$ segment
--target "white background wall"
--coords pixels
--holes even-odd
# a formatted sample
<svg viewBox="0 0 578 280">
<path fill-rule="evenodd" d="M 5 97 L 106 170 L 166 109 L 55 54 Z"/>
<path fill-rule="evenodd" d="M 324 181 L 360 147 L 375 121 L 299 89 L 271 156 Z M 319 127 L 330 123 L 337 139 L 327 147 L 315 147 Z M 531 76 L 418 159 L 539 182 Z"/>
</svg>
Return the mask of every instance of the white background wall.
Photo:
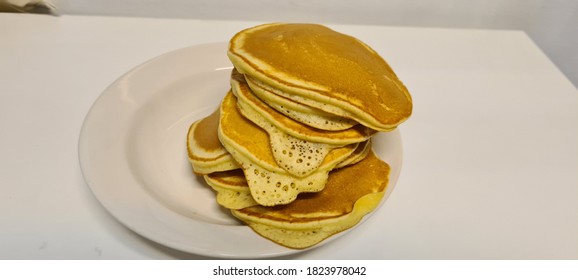
<svg viewBox="0 0 578 280">
<path fill-rule="evenodd" d="M 465 28 L 506 29 L 524 30 L 574 84 L 578 86 L 578 0 L 438 0 L 434 1 L 418 0 L 286 0 L 279 1 L 267 0 L 79 0 L 52 0 L 61 14 L 105 15 L 232 20 L 281 21 L 384 25 Z"/>
</svg>

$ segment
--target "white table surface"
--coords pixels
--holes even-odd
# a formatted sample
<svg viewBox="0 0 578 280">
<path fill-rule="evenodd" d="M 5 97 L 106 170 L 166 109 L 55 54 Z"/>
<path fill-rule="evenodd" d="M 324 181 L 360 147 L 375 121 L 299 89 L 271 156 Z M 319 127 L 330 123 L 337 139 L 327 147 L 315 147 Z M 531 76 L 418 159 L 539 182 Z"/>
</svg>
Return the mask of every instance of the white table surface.
<svg viewBox="0 0 578 280">
<path fill-rule="evenodd" d="M 320 248 L 286 257 L 300 259 L 578 259 L 578 91 L 522 31 L 463 30 L 344 25 L 329 25 L 335 29 L 360 38 L 384 56 L 411 91 L 414 101 L 414 115 L 400 127 L 404 148 L 404 161 L 401 176 L 389 200 L 365 223 L 343 237 Z M 202 43 L 227 41 L 235 32 L 256 22 L 66 16 L 58 17 L 35 15 L 0 14 L 0 259 L 195 259 L 204 257 L 181 252 L 147 240 L 118 223 L 98 202 L 83 179 L 78 160 L 78 141 L 82 122 L 91 105 L 106 87 L 124 73 L 147 60 L 173 50 Z"/>
</svg>

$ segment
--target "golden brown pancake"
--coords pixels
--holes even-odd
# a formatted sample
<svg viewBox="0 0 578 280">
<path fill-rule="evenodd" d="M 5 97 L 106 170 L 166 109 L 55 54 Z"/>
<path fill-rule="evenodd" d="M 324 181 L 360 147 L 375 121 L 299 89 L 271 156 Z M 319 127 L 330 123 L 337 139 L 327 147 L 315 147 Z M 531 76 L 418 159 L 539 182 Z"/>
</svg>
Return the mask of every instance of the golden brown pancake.
<svg viewBox="0 0 578 280">
<path fill-rule="evenodd" d="M 336 169 L 341 168 L 346 166 L 355 164 L 364 159 L 372 150 L 372 141 L 371 139 L 367 140 L 367 141 L 359 143 L 359 144 L 355 151 L 344 160 L 338 164 L 333 168 Z"/>
<path fill-rule="evenodd" d="M 412 100 L 406 88 L 383 58 L 368 46 L 357 39 L 347 35 L 339 33 L 321 25 L 311 24 L 292 24 L 272 23 L 249 28 L 238 33 L 230 40 L 228 55 L 234 66 L 242 73 L 253 78 L 277 94 L 333 114 L 353 119 L 366 126 L 381 131 L 390 131 L 410 116 L 412 109 Z"/>
<path fill-rule="evenodd" d="M 315 128 L 323 130 L 338 131 L 348 129 L 357 124 L 357 121 L 340 116 L 328 113 L 324 111 L 295 101 L 277 94 L 260 85 L 260 83 L 256 82 L 251 77 L 246 77 L 245 80 L 253 92 L 257 97 L 280 113 L 296 121 Z"/>
<path fill-rule="evenodd" d="M 204 175 L 205 182 L 215 190 L 217 198 L 216 199 L 218 204 L 228 209 L 240 209 L 252 206 L 259 205 L 252 197 L 244 174 L 241 169 L 236 169 L 234 170 L 212 173 L 210 174 Z M 361 143 L 353 153 L 347 158 L 339 163 L 334 169 L 336 169 L 355 164 L 362 160 L 368 155 L 371 150 L 371 144 L 369 139 L 368 141 Z"/>
<path fill-rule="evenodd" d="M 219 139 L 225 148 L 239 164 L 243 170 L 253 197 L 261 205 L 270 206 L 291 203 L 301 192 L 317 192 L 324 188 L 329 171 L 355 151 L 358 144 L 352 144 L 334 149 L 325 157 L 320 166 L 312 173 L 303 177 L 293 176 L 277 164 L 270 147 L 268 134 L 258 126 L 241 115 L 237 108 L 237 98 L 230 92 L 222 101 L 220 110 Z M 292 165 L 304 164 L 297 161 Z"/>
<path fill-rule="evenodd" d="M 217 172 L 203 176 L 205 180 L 216 192 L 216 199 L 218 204 L 228 209 L 240 209 L 252 206 L 258 205 L 252 197 L 244 175 L 242 169 L 230 170 L 232 171 Z"/>
<path fill-rule="evenodd" d="M 305 177 L 316 171 L 328 153 L 337 148 L 346 144 L 355 143 L 365 140 L 375 132 L 362 126 L 360 130 L 350 129 L 338 132 L 332 131 L 322 131 L 299 123 L 273 109 L 253 95 L 251 89 L 243 81 L 243 76 L 233 71 L 231 82 L 233 92 L 237 98 L 237 106 L 242 115 L 266 131 L 269 136 L 271 148 L 274 157 L 278 165 L 294 176 Z M 359 135 L 360 131 L 365 131 L 365 135 Z"/>
<path fill-rule="evenodd" d="M 195 173 L 200 174 L 208 174 L 214 172 L 238 169 L 239 167 L 231 156 L 221 144 L 218 138 L 219 109 L 213 113 L 205 118 L 204 118 L 193 123 L 190 127 L 187 134 L 187 145 L 188 157 Z"/>
<path fill-rule="evenodd" d="M 304 124 L 288 117 L 272 108 L 255 96 L 245 80 L 244 76 L 240 74 L 234 69 L 231 76 L 231 87 L 233 92 L 240 102 L 250 107 L 244 110 L 246 111 L 251 110 L 263 117 L 268 123 L 272 124 L 284 132 L 294 137 L 310 141 L 336 145 L 345 145 L 353 143 L 358 143 L 366 140 L 377 132 L 361 125 L 356 125 L 348 129 L 337 131 L 329 131 L 315 128 Z M 246 114 L 245 112 L 244 116 L 258 124 L 260 123 L 251 117 L 255 114 Z M 240 113 L 244 113 L 243 109 Z"/>
<path fill-rule="evenodd" d="M 233 215 L 246 223 L 255 231 L 262 236 L 282 245 L 293 248 L 306 248 L 316 244 L 330 236 L 354 226 L 367 214 L 377 207 L 383 196 L 388 182 L 389 166 L 378 158 L 374 153 L 370 152 L 367 157 L 358 163 L 331 172 L 325 189 L 317 193 L 301 194 L 298 199 L 290 204 L 272 207 L 254 206 L 238 210 L 232 210 Z"/>
</svg>

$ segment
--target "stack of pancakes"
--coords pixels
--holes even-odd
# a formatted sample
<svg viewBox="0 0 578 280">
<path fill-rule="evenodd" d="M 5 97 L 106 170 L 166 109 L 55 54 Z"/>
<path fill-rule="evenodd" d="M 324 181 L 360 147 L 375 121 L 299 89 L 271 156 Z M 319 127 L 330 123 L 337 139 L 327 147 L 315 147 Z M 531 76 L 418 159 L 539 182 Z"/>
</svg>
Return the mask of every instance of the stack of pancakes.
<svg viewBox="0 0 578 280">
<path fill-rule="evenodd" d="M 228 55 L 234 66 L 230 79 L 231 89 L 213 114 L 192 124 L 189 130 L 187 142 L 189 157 L 195 173 L 201 176 L 216 191 L 218 203 L 259 234 L 282 245 L 293 248 L 309 247 L 336 233 L 352 227 L 379 204 L 388 182 L 389 166 L 372 152 L 371 137 L 377 133 L 391 131 L 411 115 L 412 103 L 409 93 L 385 61 L 372 49 L 358 40 L 320 25 L 308 24 L 282 24 L 276 23 L 257 26 L 237 33 L 230 41 Z"/>
</svg>

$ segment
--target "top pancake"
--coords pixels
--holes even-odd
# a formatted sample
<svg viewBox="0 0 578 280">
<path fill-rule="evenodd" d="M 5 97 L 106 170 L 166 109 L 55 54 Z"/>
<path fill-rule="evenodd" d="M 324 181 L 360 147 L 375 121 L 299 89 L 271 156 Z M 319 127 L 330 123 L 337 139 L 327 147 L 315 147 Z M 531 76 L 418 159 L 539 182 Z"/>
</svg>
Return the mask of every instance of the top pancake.
<svg viewBox="0 0 578 280">
<path fill-rule="evenodd" d="M 360 41 L 350 36 L 339 33 L 321 25 L 309 24 L 287 24 L 276 23 L 257 26 L 237 33 L 230 41 L 228 53 L 229 58 L 239 71 L 267 85 L 276 93 L 313 107 L 335 114 L 347 116 L 371 128 L 381 131 L 390 131 L 410 116 L 412 109 L 412 102 L 408 91 L 389 66 L 376 52 Z"/>
</svg>

